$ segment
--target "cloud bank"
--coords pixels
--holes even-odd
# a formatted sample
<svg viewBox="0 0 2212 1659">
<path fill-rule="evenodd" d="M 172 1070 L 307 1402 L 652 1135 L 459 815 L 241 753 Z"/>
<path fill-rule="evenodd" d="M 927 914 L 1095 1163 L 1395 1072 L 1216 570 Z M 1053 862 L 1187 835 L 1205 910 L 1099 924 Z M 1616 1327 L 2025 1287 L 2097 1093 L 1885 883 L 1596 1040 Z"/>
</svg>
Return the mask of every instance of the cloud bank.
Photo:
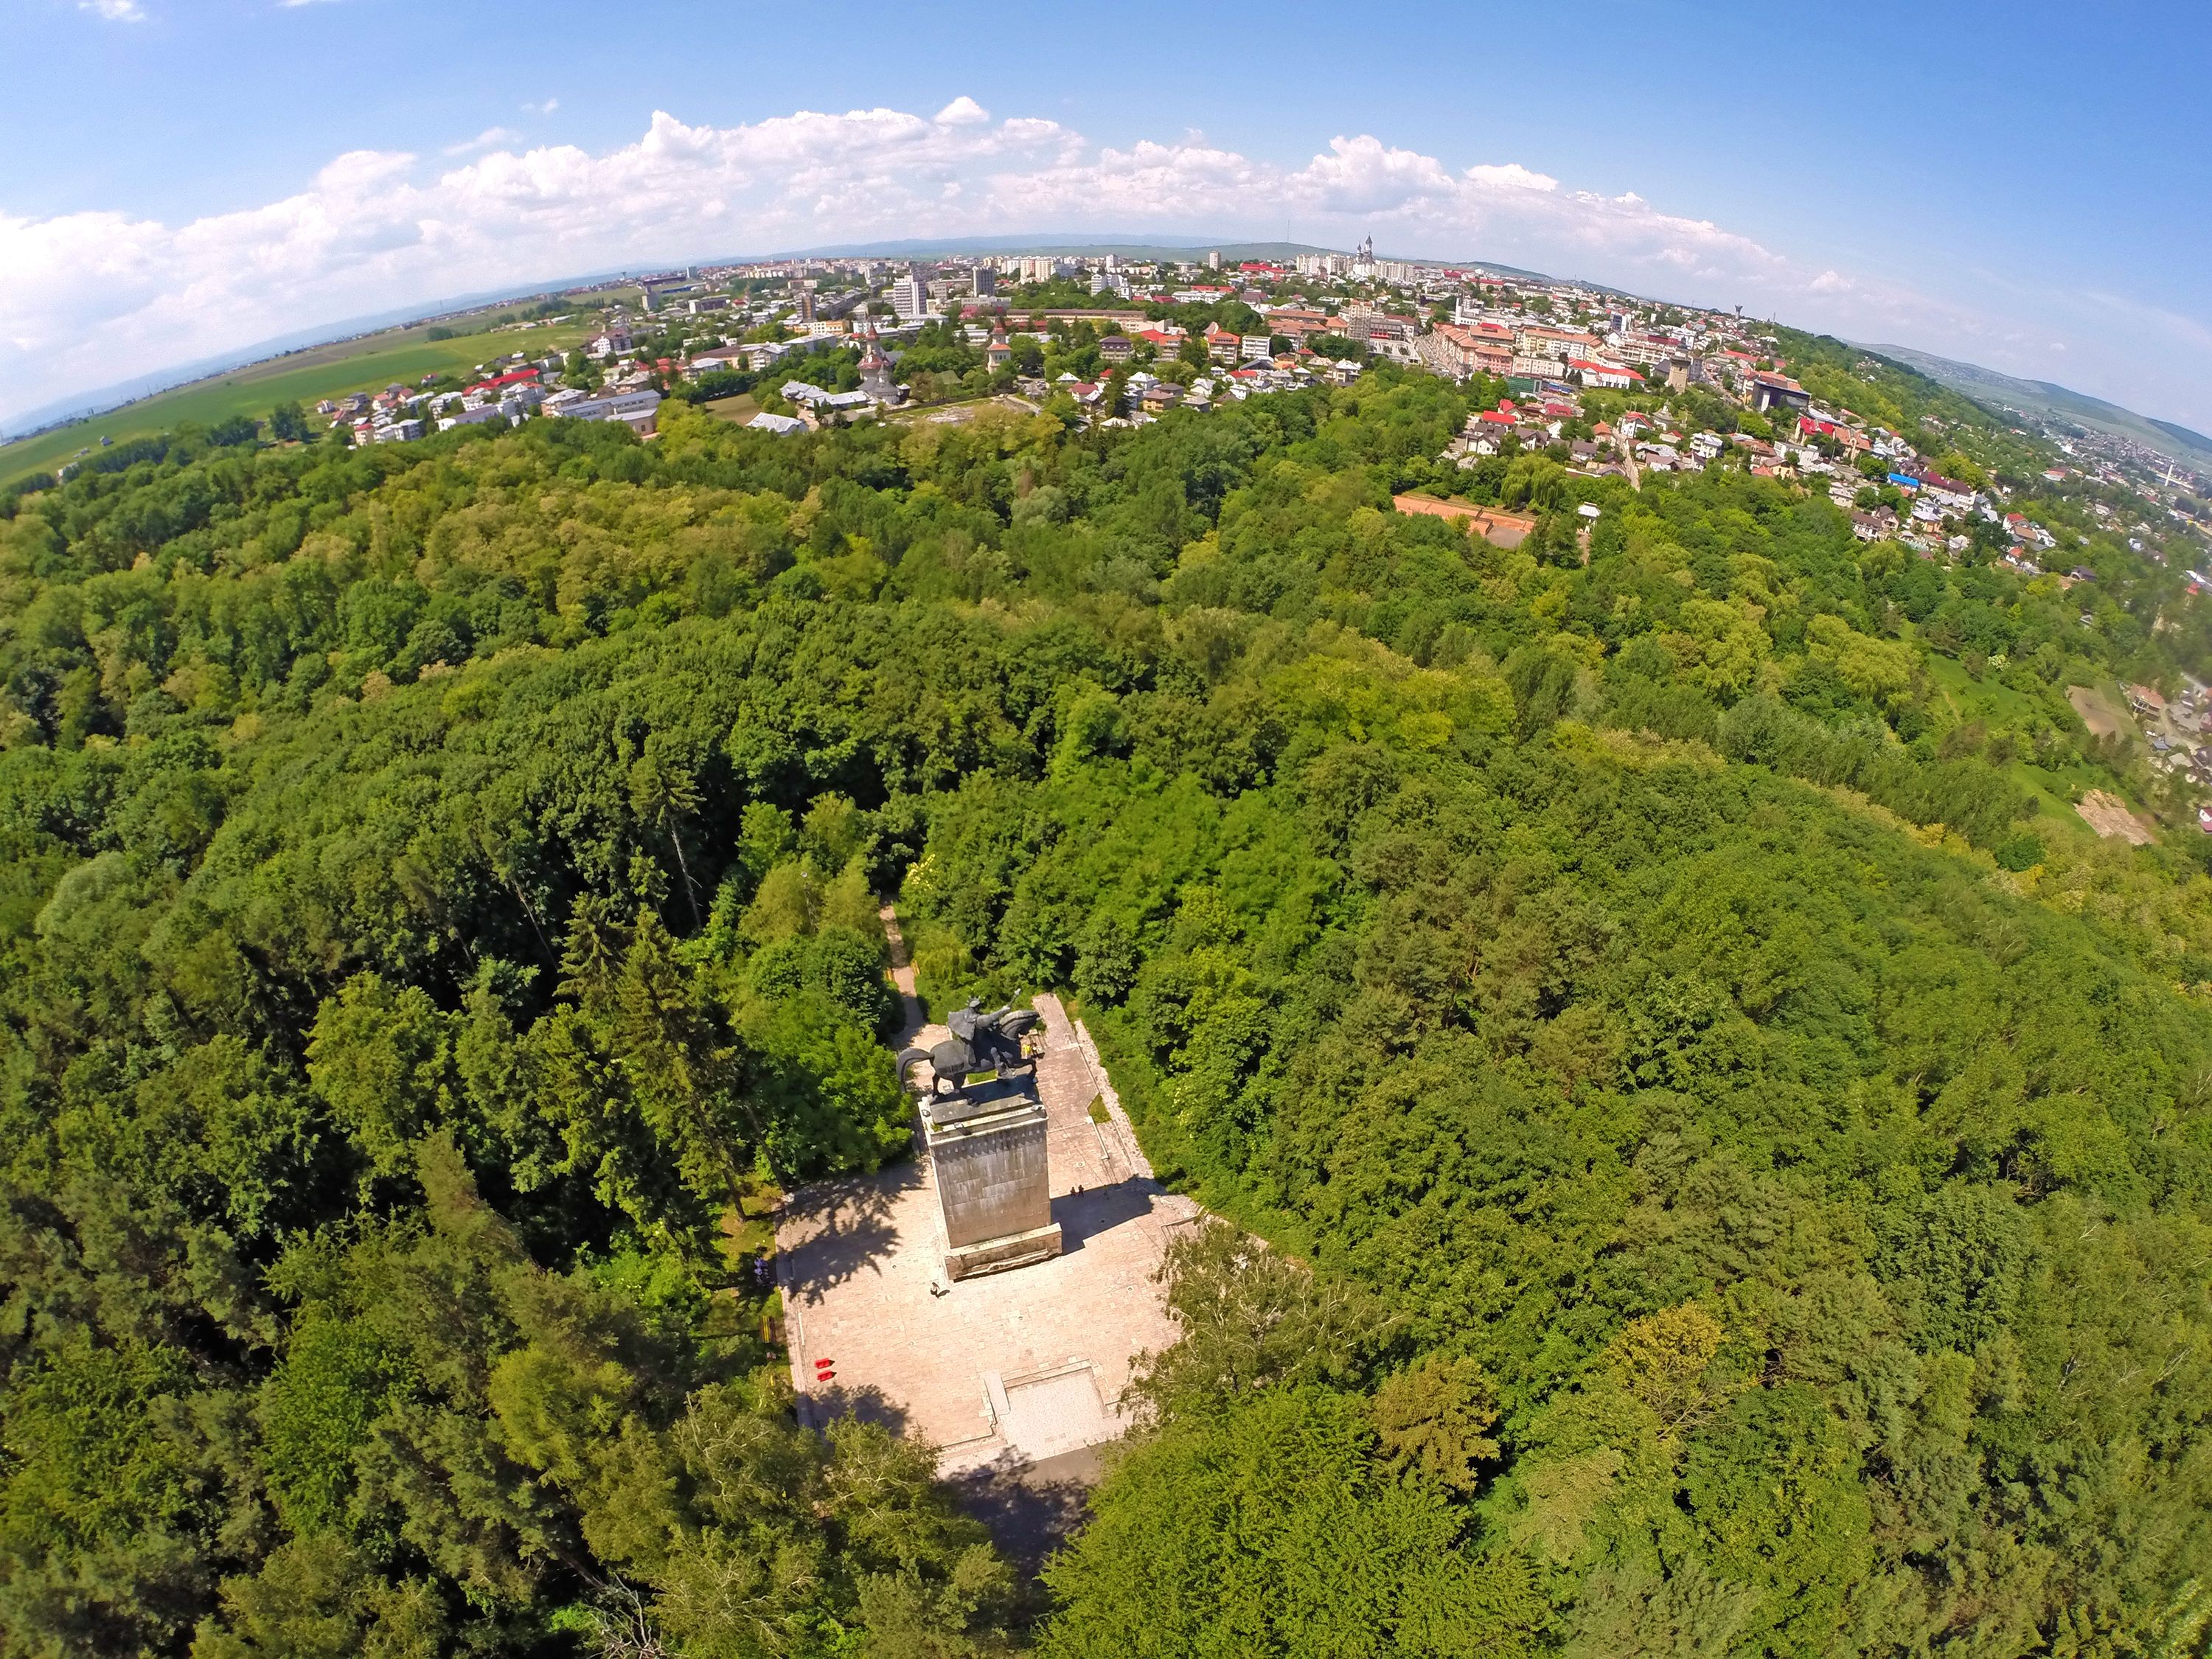
<svg viewBox="0 0 2212 1659">
<path fill-rule="evenodd" d="M 1584 191 L 1513 161 L 1456 165 L 1364 135 L 1335 137 L 1300 167 L 1281 166 L 1213 144 L 1200 134 L 1115 149 L 1046 118 L 999 118 L 964 95 L 929 117 L 888 109 L 795 113 L 741 126 L 695 126 L 659 112 L 638 140 L 596 155 L 568 144 L 528 147 L 501 127 L 457 143 L 437 161 L 392 151 L 339 155 L 297 193 L 264 205 L 175 224 L 95 210 L 37 220 L 0 214 L 0 422 L 73 394 L 344 317 L 427 303 L 448 294 L 551 281 L 576 272 L 875 239 L 1027 234 L 1046 227 L 1124 227 L 1152 234 L 1296 240 L 1344 247 L 1370 234 L 1385 252 L 1499 260 L 1605 282 L 1639 293 L 1724 305 L 1864 337 L 1897 337 L 2023 372 L 2070 339 L 2075 376 L 2102 362 L 2107 385 L 2124 369 L 2132 337 L 2176 343 L 2172 324 L 2113 296 L 2075 296 L 2078 315 L 2037 314 L 2038 296 L 2022 294 L 2017 317 L 1938 301 L 1892 283 L 1802 264 L 1738 231 L 1663 210 L 1638 195 Z M 2183 347 L 2212 362 L 2202 330 Z"/>
</svg>

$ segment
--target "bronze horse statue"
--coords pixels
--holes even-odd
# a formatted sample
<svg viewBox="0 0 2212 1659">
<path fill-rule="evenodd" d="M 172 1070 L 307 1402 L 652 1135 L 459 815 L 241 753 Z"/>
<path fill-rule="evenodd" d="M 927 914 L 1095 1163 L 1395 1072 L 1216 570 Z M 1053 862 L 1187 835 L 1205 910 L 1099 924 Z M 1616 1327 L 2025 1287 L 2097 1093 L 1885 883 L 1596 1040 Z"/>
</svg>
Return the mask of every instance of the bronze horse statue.
<svg viewBox="0 0 2212 1659">
<path fill-rule="evenodd" d="M 980 1000 L 952 1012 L 947 1022 L 951 1036 L 932 1048 L 909 1047 L 897 1055 L 897 1075 L 903 1088 L 915 1062 L 926 1060 L 932 1064 L 933 1093 L 957 1092 L 971 1073 L 996 1071 L 1001 1074 L 1025 1065 L 1034 1071 L 1035 1058 L 1024 1054 L 1024 1038 L 1041 1024 L 1042 1017 L 1032 1010 L 1004 1007 L 988 1013 L 980 1012 Z"/>
</svg>

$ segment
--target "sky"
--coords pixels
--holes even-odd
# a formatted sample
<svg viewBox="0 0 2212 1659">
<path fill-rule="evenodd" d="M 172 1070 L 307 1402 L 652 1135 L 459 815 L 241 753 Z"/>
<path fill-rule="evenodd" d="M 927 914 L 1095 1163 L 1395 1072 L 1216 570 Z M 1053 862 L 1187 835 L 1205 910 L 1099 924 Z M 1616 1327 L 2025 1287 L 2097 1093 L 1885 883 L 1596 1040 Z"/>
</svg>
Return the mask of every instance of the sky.
<svg viewBox="0 0 2212 1659">
<path fill-rule="evenodd" d="M 1973 362 L 2212 430 L 2212 7 L 1972 0 L 1791 8 L 1597 0 L 1573 8 L 1478 3 L 1208 8 L 1132 3 L 771 7 L 728 0 L 0 0 L 13 73 L 0 106 L 0 428 L 65 398 L 345 319 L 591 272 L 900 237 L 1123 235 L 1182 242 L 1288 240 L 1347 249 L 1369 234 L 1383 256 L 1500 262 Z"/>
</svg>

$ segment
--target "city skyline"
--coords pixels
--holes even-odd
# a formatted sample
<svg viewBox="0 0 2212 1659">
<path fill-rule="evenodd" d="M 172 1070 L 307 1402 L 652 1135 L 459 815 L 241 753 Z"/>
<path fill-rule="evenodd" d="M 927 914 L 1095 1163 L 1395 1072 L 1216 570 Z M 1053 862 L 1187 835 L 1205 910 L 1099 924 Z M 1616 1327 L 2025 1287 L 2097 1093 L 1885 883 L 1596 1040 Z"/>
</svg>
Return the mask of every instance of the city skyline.
<svg viewBox="0 0 2212 1659">
<path fill-rule="evenodd" d="M 1389 28 L 1397 47 L 1431 39 L 1460 76 L 1310 50 L 1255 57 L 1237 74 L 1234 27 L 1140 5 L 1072 27 L 1010 31 L 960 10 L 901 33 L 889 9 L 858 8 L 831 51 L 759 51 L 785 24 L 766 8 L 715 13 L 668 0 L 601 30 L 570 5 L 445 19 L 410 0 L 294 5 L 58 0 L 24 11 L 26 45 L 56 67 L 0 113 L 0 143 L 26 161 L 0 197 L 0 422 L 132 378 L 358 318 L 623 266 L 908 236 L 1291 240 L 1348 248 L 1369 234 L 1392 257 L 1504 264 L 1970 361 L 2202 428 L 2212 426 L 2203 228 L 2172 204 L 2204 198 L 2202 100 L 2179 94 L 2206 56 L 2203 24 L 2172 8 L 2085 20 L 2054 9 L 1955 9 L 1936 18 L 1879 8 L 1851 32 L 1798 20 L 1750 30 L 1664 6 L 1623 6 L 1572 36 L 1503 8 L 1411 9 Z M 1277 36 L 1319 46 L 1345 20 L 1294 5 L 1268 14 Z M 115 99 L 132 100 L 131 123 L 94 118 Z M 240 109 L 261 114 L 252 144 L 235 142 Z M 859 49 L 897 33 L 897 53 Z M 716 50 L 678 49 L 703 31 Z"/>
</svg>

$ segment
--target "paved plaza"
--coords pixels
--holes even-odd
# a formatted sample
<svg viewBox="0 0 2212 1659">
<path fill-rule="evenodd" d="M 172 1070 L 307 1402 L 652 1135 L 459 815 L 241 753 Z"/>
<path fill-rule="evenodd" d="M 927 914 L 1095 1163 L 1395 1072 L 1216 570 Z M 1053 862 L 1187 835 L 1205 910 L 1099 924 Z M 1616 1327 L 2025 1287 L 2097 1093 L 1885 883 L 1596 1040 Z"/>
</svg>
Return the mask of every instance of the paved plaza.
<svg viewBox="0 0 2212 1659">
<path fill-rule="evenodd" d="M 875 1176 L 823 1182 L 793 1194 L 779 1222 L 778 1261 L 793 1372 L 805 1421 L 848 1410 L 873 1417 L 939 1449 L 939 1471 L 949 1478 L 1028 1468 L 1081 1466 L 1084 1449 L 1120 1437 L 1120 1405 L 1134 1352 L 1163 1347 L 1176 1336 L 1152 1275 L 1175 1230 L 1196 1220 L 1195 1205 L 1160 1188 L 1136 1142 L 1089 1037 L 1054 997 L 1037 996 L 1045 1044 L 1036 1076 L 1047 1113 L 1052 1218 L 1063 1228 L 1064 1254 L 1047 1261 L 953 1283 L 943 1273 L 945 1242 L 927 1158 L 920 1154 Z M 914 1030 L 900 1043 L 942 1041 L 942 1025 Z M 1092 1101 L 1102 1101 L 1108 1121 L 1093 1121 Z M 817 1361 L 827 1359 L 833 1376 L 819 1382 Z M 896 975 L 910 997 L 911 970 Z"/>
</svg>

